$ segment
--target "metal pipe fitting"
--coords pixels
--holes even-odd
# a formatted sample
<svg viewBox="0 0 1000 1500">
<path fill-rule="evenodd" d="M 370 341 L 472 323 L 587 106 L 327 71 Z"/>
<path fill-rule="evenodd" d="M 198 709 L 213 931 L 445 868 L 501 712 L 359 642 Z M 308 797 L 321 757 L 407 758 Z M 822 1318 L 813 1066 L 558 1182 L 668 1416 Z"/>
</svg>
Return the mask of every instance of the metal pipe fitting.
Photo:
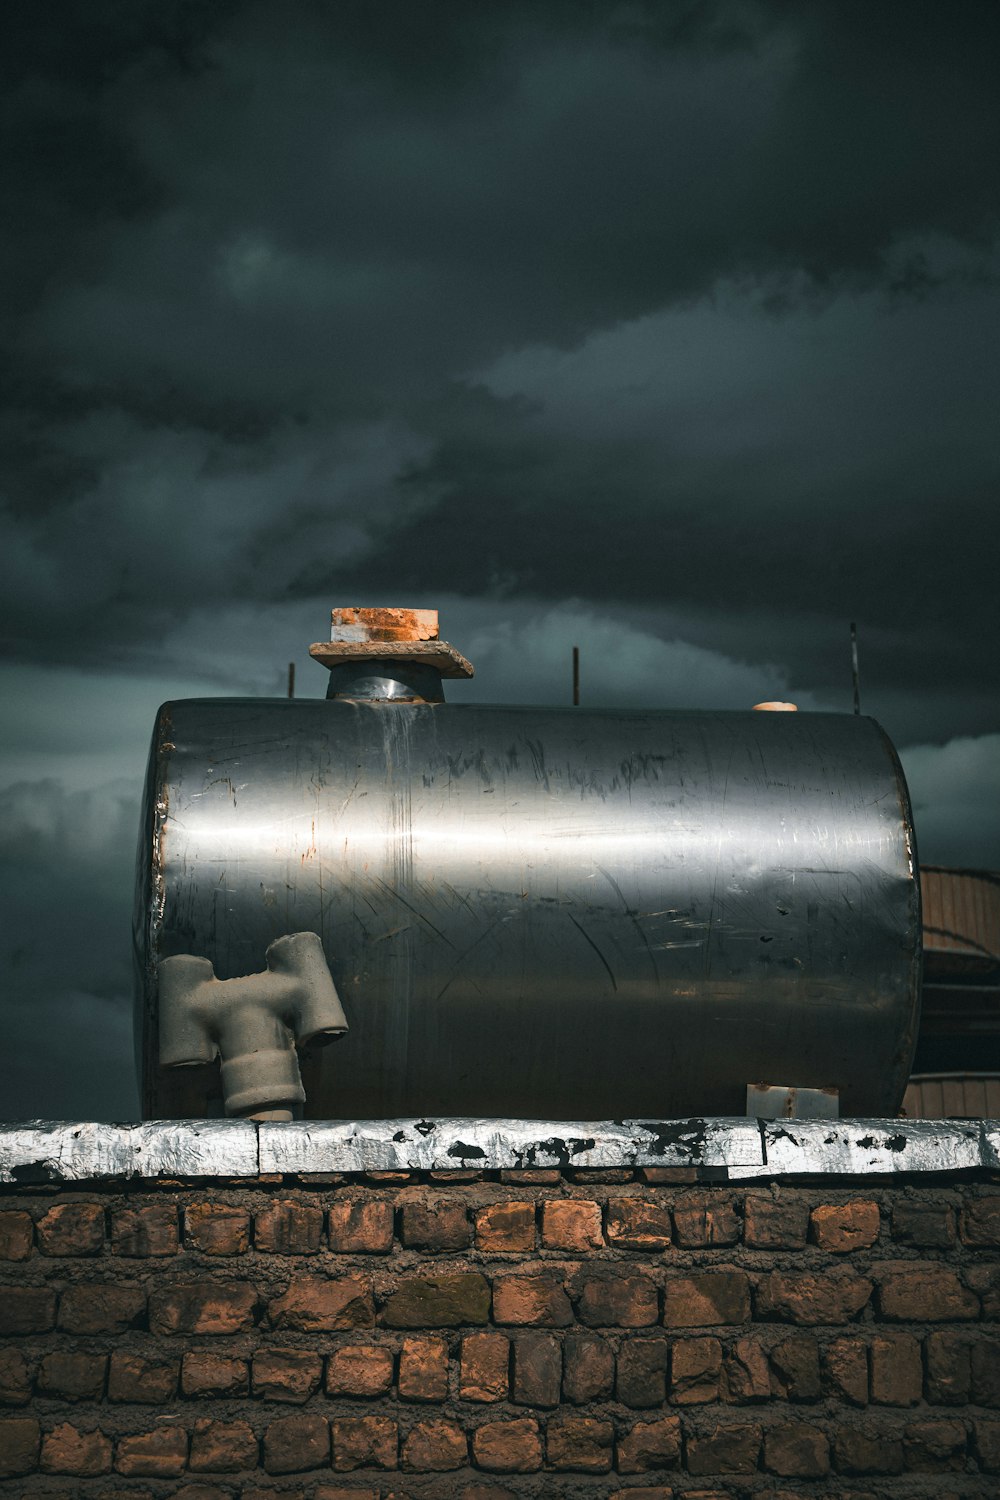
<svg viewBox="0 0 1000 1500">
<path fill-rule="evenodd" d="M 218 980 L 210 960 L 185 953 L 163 959 L 157 966 L 159 997 L 159 1061 L 165 1067 L 195 1066 L 219 1058 L 226 1114 L 260 1118 L 291 1117 L 291 1111 L 306 1101 L 295 1046 L 343 1034 L 349 1026 L 327 965 L 319 937 L 310 931 L 280 936 L 267 947 L 265 972 Z"/>
</svg>

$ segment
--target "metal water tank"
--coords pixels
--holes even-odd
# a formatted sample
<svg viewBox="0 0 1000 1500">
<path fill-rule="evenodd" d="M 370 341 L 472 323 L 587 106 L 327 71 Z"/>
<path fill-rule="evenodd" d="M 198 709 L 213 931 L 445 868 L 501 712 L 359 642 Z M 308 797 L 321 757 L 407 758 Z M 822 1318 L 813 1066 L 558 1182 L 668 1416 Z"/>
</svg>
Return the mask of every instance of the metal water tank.
<svg viewBox="0 0 1000 1500">
<path fill-rule="evenodd" d="M 459 675 L 463 658 L 436 640 L 372 642 L 363 631 L 312 652 L 332 668 L 328 700 L 197 699 L 164 704 L 153 737 L 139 854 L 136 924 L 139 1041 L 146 1117 L 202 1116 L 222 1110 L 215 1068 L 162 1069 L 157 1058 L 157 962 L 182 952 L 210 959 L 220 979 L 260 970 L 267 945 L 288 932 L 318 933 L 350 1025 L 346 1036 L 304 1061 L 308 1117 L 334 1119 L 434 1115 L 601 1119 L 743 1113 L 748 1083 L 839 1089 L 842 1115 L 891 1115 L 903 1095 L 917 1028 L 921 917 L 911 812 L 901 766 L 886 733 L 870 718 L 826 713 L 647 712 L 446 704 L 440 674 Z"/>
</svg>

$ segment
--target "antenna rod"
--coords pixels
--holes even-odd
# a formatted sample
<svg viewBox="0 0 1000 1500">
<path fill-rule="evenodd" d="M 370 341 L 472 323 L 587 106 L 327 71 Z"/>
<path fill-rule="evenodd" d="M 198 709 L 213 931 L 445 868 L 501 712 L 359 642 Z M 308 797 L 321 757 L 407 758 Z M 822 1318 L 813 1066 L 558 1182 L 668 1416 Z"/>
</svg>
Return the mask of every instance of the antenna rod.
<svg viewBox="0 0 1000 1500">
<path fill-rule="evenodd" d="M 574 706 L 579 706 L 580 702 L 579 650 L 579 647 L 574 645 L 572 649 L 572 701 Z"/>
<path fill-rule="evenodd" d="M 287 696 L 291 700 L 295 695 L 295 661 L 288 663 Z"/>
<path fill-rule="evenodd" d="M 857 634 L 856 622 L 851 622 L 850 627 L 852 659 L 852 666 L 854 715 L 860 715 L 860 691 L 858 657 Z"/>
</svg>

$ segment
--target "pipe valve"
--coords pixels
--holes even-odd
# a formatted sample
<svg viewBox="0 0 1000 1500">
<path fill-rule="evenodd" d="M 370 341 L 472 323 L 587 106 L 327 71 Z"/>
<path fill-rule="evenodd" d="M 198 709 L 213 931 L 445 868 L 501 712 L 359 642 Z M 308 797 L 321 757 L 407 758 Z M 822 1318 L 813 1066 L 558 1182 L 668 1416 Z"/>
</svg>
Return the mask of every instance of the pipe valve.
<svg viewBox="0 0 1000 1500">
<path fill-rule="evenodd" d="M 226 1115 L 291 1119 L 292 1110 L 306 1100 L 295 1046 L 343 1034 L 349 1027 L 318 936 L 309 931 L 280 936 L 266 948 L 266 971 L 225 980 L 217 979 L 211 960 L 188 954 L 171 956 L 158 963 L 160 1063 L 166 1067 L 195 1066 L 219 1058 Z"/>
</svg>

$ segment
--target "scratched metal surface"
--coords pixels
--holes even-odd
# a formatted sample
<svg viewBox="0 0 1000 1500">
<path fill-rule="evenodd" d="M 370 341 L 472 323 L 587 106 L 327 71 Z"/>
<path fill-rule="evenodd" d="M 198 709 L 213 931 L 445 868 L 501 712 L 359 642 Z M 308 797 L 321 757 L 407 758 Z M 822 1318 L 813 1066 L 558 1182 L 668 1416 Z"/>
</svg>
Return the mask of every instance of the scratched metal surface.
<svg viewBox="0 0 1000 1500">
<path fill-rule="evenodd" d="M 694 1167 L 714 1180 L 741 1181 L 819 1176 L 844 1178 L 1000 1169 L 1000 1121 L 928 1121 L 878 1120 L 761 1122 L 738 1118 L 646 1122 L 530 1121 L 485 1119 L 353 1121 L 255 1125 L 240 1121 L 171 1121 L 129 1125 L 53 1122 L 0 1125 L 0 1183 L 25 1185 L 138 1178 L 254 1178 L 258 1173 L 291 1175 L 365 1171 L 530 1168 Z"/>
<path fill-rule="evenodd" d="M 438 1116 L 617 1119 L 742 1113 L 748 1081 L 839 1088 L 845 1115 L 889 1115 L 903 1093 L 915 1033 L 919 952 L 919 903 L 906 790 L 892 748 L 874 721 L 853 716 L 749 713 L 624 713 L 469 706 L 226 699 L 167 704 L 157 728 L 140 860 L 138 920 L 146 1115 L 195 1116 L 217 1112 L 217 1084 L 210 1069 L 173 1078 L 155 1065 L 155 960 L 184 951 L 211 958 L 220 978 L 258 970 L 268 943 L 289 931 L 318 932 L 351 1025 L 347 1036 L 303 1068 L 311 1118 Z"/>
</svg>

